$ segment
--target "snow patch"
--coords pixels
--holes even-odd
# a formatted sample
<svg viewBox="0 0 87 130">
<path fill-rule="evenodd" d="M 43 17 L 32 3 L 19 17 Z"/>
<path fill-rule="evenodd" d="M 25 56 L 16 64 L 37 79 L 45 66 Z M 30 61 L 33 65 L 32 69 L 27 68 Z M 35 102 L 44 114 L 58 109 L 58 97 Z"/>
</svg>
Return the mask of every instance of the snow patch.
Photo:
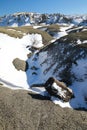
<svg viewBox="0 0 87 130">
<path fill-rule="evenodd" d="M 26 73 L 22 71 L 17 71 L 13 65 L 12 63 L 15 58 L 19 58 L 26 61 L 27 59 L 27 54 L 28 54 L 31 52 L 25 47 L 30 46 L 37 46 L 38 48 L 44 45 L 42 43 L 42 39 L 41 35 L 37 34 L 33 34 L 31 35 L 29 34 L 20 39 L 18 38 L 14 38 L 9 36 L 5 34 L 0 34 L 0 82 L 2 82 L 6 84 L 6 85 L 11 87 L 13 88 L 17 86 L 19 86 L 19 88 L 23 88 L 25 89 L 29 88 L 29 83 L 28 85 L 27 80 Z"/>
<path fill-rule="evenodd" d="M 67 33 L 65 32 L 59 32 L 55 34 L 57 35 L 53 36 L 57 39 L 58 39 L 62 37 L 67 35 Z"/>
<path fill-rule="evenodd" d="M 77 61 L 78 66 L 77 64 L 77 66 L 73 65 L 72 70 L 72 74 L 73 72 L 76 76 L 77 77 L 77 81 L 76 81 L 72 84 L 73 85 L 69 87 L 73 90 L 75 97 L 76 98 L 72 99 L 70 103 L 73 108 L 80 108 L 78 107 L 83 108 L 87 108 L 87 105 L 85 99 L 86 94 L 87 96 L 87 90 L 86 92 L 87 88 L 87 58 L 83 59 L 81 59 Z"/>
<path fill-rule="evenodd" d="M 66 95 L 65 96 L 66 91 L 64 89 L 63 91 L 61 87 L 60 87 L 54 82 L 52 85 L 52 87 L 58 90 L 58 96 L 59 94 L 62 98 L 62 96 L 65 97 Z"/>
<path fill-rule="evenodd" d="M 18 23 L 14 23 L 10 26 L 13 27 L 18 27 Z"/>
<path fill-rule="evenodd" d="M 87 43 L 87 40 L 85 40 L 84 39 L 83 44 Z"/>
<path fill-rule="evenodd" d="M 43 96 L 45 92 L 44 88 L 37 88 L 31 89 L 29 85 L 31 85 L 34 83 L 42 83 L 46 81 L 52 74 L 54 69 L 57 65 L 58 64 L 53 65 L 50 72 L 49 70 L 48 73 L 44 72 L 44 71 L 50 63 L 49 61 L 45 61 L 48 64 L 44 64 L 44 59 L 45 60 L 47 56 L 47 52 L 43 52 L 39 53 L 39 60 L 38 57 L 36 54 L 38 52 L 35 52 L 33 56 L 29 59 L 27 58 L 27 54 L 31 53 L 30 52 L 27 47 L 28 46 L 32 47 L 33 46 L 38 48 L 43 46 L 42 39 L 41 35 L 37 34 L 30 34 L 23 36 L 24 37 L 20 39 L 18 38 L 14 38 L 9 36 L 5 34 L 0 34 L 0 82 L 4 83 L 8 87 L 12 88 L 13 89 L 25 89 L 33 91 L 42 94 Z M 77 61 L 77 66 L 73 64 L 72 69 L 72 73 L 73 73 L 78 77 L 76 81 L 71 85 L 73 86 L 68 86 L 73 90 L 75 97 L 76 98 L 69 100 L 71 101 L 66 103 L 64 102 L 63 102 L 57 98 L 53 97 L 51 99 L 55 104 L 59 104 L 62 107 L 77 108 L 82 107 L 87 108 L 87 104 L 85 100 L 85 97 L 87 97 L 87 91 L 86 93 L 87 87 L 87 58 L 85 59 L 81 59 Z M 19 58 L 26 61 L 27 60 L 29 65 L 29 69 L 27 72 L 19 71 L 16 70 L 12 63 L 13 59 L 16 59 L 14 58 Z M 63 28 L 62 29 L 60 33 L 59 31 L 57 38 L 59 38 L 67 34 L 65 30 L 67 29 Z M 58 89 L 59 89 L 59 93 L 61 94 L 61 89 L 55 84 L 52 86 Z M 77 43 L 80 44 L 81 41 L 78 39 Z M 36 69 L 35 71 L 32 67 L 32 66 L 37 68 Z M 86 39 L 83 43 L 86 43 L 87 41 Z M 43 65 L 39 64 L 42 63 L 43 63 Z M 34 61 L 37 60 L 37 62 Z M 61 71 L 60 69 L 59 71 Z M 63 93 L 64 95 L 64 92 Z"/>
<path fill-rule="evenodd" d="M 80 39 L 78 39 L 77 42 L 77 44 L 81 44 L 82 43 Z"/>
<path fill-rule="evenodd" d="M 77 44 L 83 44 L 87 43 L 87 40 L 81 41 L 79 38 L 77 41 Z"/>
<path fill-rule="evenodd" d="M 67 107 L 68 108 L 73 108 L 71 107 L 69 102 L 62 102 L 61 100 L 57 100 L 59 99 L 52 96 L 51 99 L 55 104 L 59 105 L 63 108 Z"/>
</svg>

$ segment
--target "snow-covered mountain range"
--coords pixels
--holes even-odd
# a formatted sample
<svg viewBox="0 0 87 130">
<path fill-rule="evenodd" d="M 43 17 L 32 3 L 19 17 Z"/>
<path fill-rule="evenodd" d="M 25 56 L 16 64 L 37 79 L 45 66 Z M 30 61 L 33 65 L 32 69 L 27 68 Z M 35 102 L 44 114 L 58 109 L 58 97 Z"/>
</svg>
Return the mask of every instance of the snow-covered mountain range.
<svg viewBox="0 0 87 130">
<path fill-rule="evenodd" d="M 67 24 L 82 25 L 87 25 L 87 15 L 72 15 L 74 16 L 70 15 L 65 15 L 57 13 L 55 14 L 47 14 L 31 13 L 27 13 L 23 12 L 21 13 L 17 13 L 9 15 L 7 15 L 0 17 L 0 26 L 16 26 L 31 25 L 46 24 L 53 24 L 57 23 L 62 24 Z"/>
<path fill-rule="evenodd" d="M 43 88 L 36 88 L 30 89 L 32 85 L 45 83 L 48 78 L 50 77 L 54 77 L 59 80 L 63 81 L 67 86 L 73 90 L 75 97 L 75 98 L 66 103 L 65 103 L 58 99 L 52 99 L 54 103 L 58 104 L 63 107 L 78 108 L 82 109 L 83 108 L 87 109 L 87 29 L 86 27 L 87 15 L 69 16 L 58 14 L 47 14 L 27 13 L 18 13 L 11 15 L 7 15 L 3 17 L 0 18 L 0 26 L 4 26 L 0 28 L 0 83 L 4 84 L 8 87 L 15 89 L 28 89 L 26 90 L 37 92 L 43 95 L 44 95 L 45 89 Z M 28 67 L 29 67 L 26 72 L 20 71 L 16 69 L 16 68 L 13 64 L 14 59 L 18 58 L 28 63 Z M 10 27 L 3 27 L 5 26 L 12 26 Z M 20 66 L 18 63 L 16 65 Z M 19 26 L 23 26 L 24 27 L 19 27 Z"/>
</svg>

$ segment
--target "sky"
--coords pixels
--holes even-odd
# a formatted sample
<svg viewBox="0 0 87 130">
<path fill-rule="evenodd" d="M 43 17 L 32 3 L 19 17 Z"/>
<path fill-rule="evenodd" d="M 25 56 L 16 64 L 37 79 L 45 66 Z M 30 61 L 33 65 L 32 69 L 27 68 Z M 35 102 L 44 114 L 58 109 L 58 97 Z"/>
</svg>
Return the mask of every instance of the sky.
<svg viewBox="0 0 87 130">
<path fill-rule="evenodd" d="M 87 14 L 87 0 L 1 0 L 0 3 L 0 16 L 2 16 L 6 14 L 12 14 L 18 12 L 29 12 L 44 13 L 55 13 L 70 14 Z"/>
</svg>

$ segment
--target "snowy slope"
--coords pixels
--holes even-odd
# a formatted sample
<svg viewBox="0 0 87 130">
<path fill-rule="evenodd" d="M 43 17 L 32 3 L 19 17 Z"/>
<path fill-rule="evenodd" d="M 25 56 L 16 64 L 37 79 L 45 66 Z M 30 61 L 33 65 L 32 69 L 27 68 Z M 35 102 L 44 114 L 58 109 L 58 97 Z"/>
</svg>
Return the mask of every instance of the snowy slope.
<svg viewBox="0 0 87 130">
<path fill-rule="evenodd" d="M 21 39 L 17 38 L 13 38 L 9 36 L 4 34 L 0 34 L 0 82 L 4 83 L 7 87 L 9 87 L 13 89 L 17 89 L 22 88 L 20 89 L 25 89 L 40 93 L 40 94 L 44 95 L 46 93 L 45 92 L 44 88 L 37 88 L 31 89 L 30 86 L 34 84 L 40 84 L 45 82 L 48 78 L 52 76 L 65 82 L 73 91 L 75 95 L 75 98 L 71 100 L 67 103 L 64 103 L 60 100 L 56 99 L 52 96 L 52 101 L 56 104 L 58 104 L 63 107 L 78 108 L 86 108 L 87 110 L 87 85 L 86 87 L 87 79 L 87 49 L 82 47 L 79 47 L 78 44 L 80 44 L 80 39 L 78 40 L 76 44 L 72 43 L 64 43 L 66 42 L 60 40 L 60 37 L 63 37 L 65 34 L 67 37 L 68 33 L 65 31 L 70 27 L 63 27 L 62 26 L 60 34 L 56 36 L 58 40 L 41 50 L 36 50 L 31 57 L 32 58 L 28 58 L 27 55 L 31 52 L 27 46 L 32 47 L 32 45 L 37 47 L 41 47 L 43 46 L 42 39 L 41 35 L 37 34 L 28 34 L 24 36 Z M 28 62 L 29 66 L 29 69 L 25 72 L 21 71 L 17 71 L 13 65 L 12 62 L 15 58 L 19 58 Z M 86 42 L 86 40 L 82 42 Z M 64 39 L 62 40 L 65 40 L 65 36 Z"/>
<path fill-rule="evenodd" d="M 87 101 L 85 100 L 87 96 L 87 84 L 87 50 L 86 48 L 82 48 L 77 45 L 70 43 L 66 45 L 66 43 L 59 43 L 59 41 L 57 41 L 53 43 L 55 44 L 50 45 L 44 50 L 39 53 L 35 54 L 30 58 L 32 59 L 28 59 L 28 63 L 30 64 L 30 67 L 28 71 L 27 70 L 27 74 L 28 80 L 30 85 L 36 84 L 40 84 L 46 82 L 47 79 L 52 76 L 65 82 L 73 91 L 75 95 L 75 98 L 70 101 L 71 102 L 65 103 L 64 103 L 57 99 L 53 98 L 52 99 L 54 103 L 58 104 L 63 107 L 81 108 L 87 108 Z M 36 69 L 31 69 L 33 67 Z M 33 73 L 30 73 L 31 72 Z M 30 78 L 31 77 L 33 78 Z"/>
<path fill-rule="evenodd" d="M 12 63 L 15 58 L 19 58 L 26 61 L 28 57 L 26 56 L 31 52 L 25 47 L 29 46 L 33 46 L 32 45 L 34 46 L 41 47 L 43 46 L 42 42 L 42 38 L 41 35 L 37 34 L 33 34 L 29 35 L 29 34 L 23 37 L 22 39 L 10 37 L 9 36 L 4 34 L 0 34 L 0 81 L 5 83 L 6 85 L 11 87 L 15 89 L 16 87 L 19 88 L 25 88 L 25 89 L 29 88 L 29 85 L 27 84 L 26 77 L 26 73 L 22 71 L 17 71 L 13 65 Z M 36 41 L 33 45 L 33 41 L 35 40 Z"/>
</svg>

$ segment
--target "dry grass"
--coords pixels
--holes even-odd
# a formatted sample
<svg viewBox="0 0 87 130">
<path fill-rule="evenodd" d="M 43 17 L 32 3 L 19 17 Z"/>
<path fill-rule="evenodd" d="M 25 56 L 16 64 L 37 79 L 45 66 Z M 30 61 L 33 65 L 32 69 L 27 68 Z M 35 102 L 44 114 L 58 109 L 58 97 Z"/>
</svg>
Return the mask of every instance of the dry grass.
<svg viewBox="0 0 87 130">
<path fill-rule="evenodd" d="M 37 29 L 43 29 L 41 30 L 45 29 L 46 31 L 53 32 L 59 32 L 60 30 L 60 25 L 54 24 L 50 24 L 52 25 L 46 25 L 39 28 Z"/>
<path fill-rule="evenodd" d="M 47 26 L 47 29 L 52 32 L 52 31 L 55 32 L 59 32 L 60 30 L 60 26 L 56 24 L 52 24 L 52 25 Z"/>
<path fill-rule="evenodd" d="M 0 33 L 3 33 L 9 35 L 9 36 L 17 38 L 18 36 L 18 38 L 22 38 L 23 34 L 19 32 L 14 30 L 14 28 L 4 27 L 0 27 Z"/>
<path fill-rule="evenodd" d="M 17 38 L 18 36 L 18 38 L 22 38 L 24 34 L 24 33 L 29 34 L 36 34 L 37 33 L 42 35 L 43 43 L 46 44 L 53 39 L 47 32 L 39 30 L 40 29 L 35 29 L 31 26 L 24 26 L 20 27 L 0 27 L 0 33 L 3 33 L 9 35 L 9 36 Z"/>
<path fill-rule="evenodd" d="M 82 41 L 87 40 L 87 31 L 81 31 L 83 32 L 73 33 L 69 35 L 68 34 L 68 38 L 72 39 L 71 38 L 74 40 L 76 40 L 80 39 Z"/>
<path fill-rule="evenodd" d="M 83 42 L 85 40 L 87 40 L 87 31 L 81 31 L 83 32 L 72 33 L 68 35 L 61 38 L 60 37 L 60 42 L 69 43 L 76 43 L 78 41 L 76 40 L 81 40 Z M 85 43 L 84 46 L 84 47 L 87 46 Z"/>
</svg>

